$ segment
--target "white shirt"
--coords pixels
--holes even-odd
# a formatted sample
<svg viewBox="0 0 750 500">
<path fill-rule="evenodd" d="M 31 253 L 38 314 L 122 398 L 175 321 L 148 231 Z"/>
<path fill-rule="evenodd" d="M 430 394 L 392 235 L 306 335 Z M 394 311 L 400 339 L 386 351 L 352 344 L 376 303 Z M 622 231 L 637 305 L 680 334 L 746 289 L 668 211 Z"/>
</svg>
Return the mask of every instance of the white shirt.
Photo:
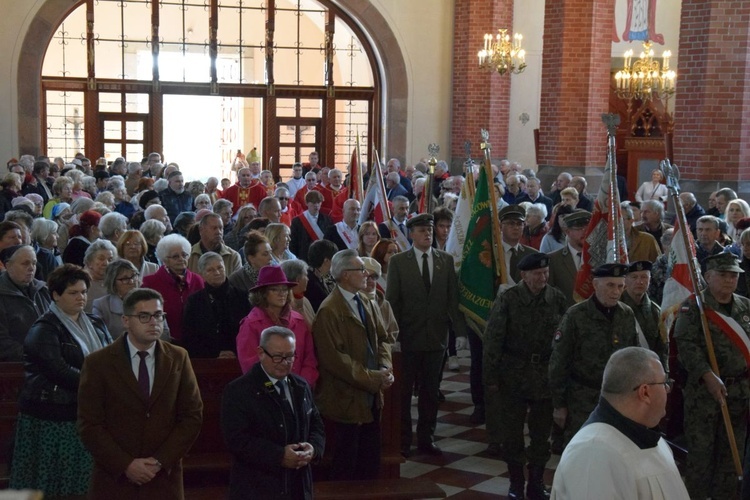
<svg viewBox="0 0 750 500">
<path fill-rule="evenodd" d="M 277 394 L 280 394 L 279 386 L 276 385 L 279 380 L 284 380 L 285 382 L 284 386 L 285 390 L 285 399 L 289 402 L 293 412 L 293 407 L 287 376 L 283 379 L 279 379 L 275 378 L 268 374 L 265 370 L 261 364 L 261 368 L 269 379 L 273 385 L 275 390 L 276 390 Z"/>
<path fill-rule="evenodd" d="M 350 309 L 354 314 L 355 318 L 360 318 L 360 314 L 359 311 L 358 306 L 354 298 L 356 294 L 348 291 L 339 286 L 338 288 L 345 300 Z M 362 297 L 360 297 L 360 301 L 364 302 L 363 301 Z"/>
<path fill-rule="evenodd" d="M 421 274 L 422 274 L 423 260 L 422 255 L 426 253 L 428 256 L 427 262 L 430 275 L 430 282 L 432 282 L 434 277 L 434 261 L 432 251 L 432 247 L 429 248 L 427 252 L 422 252 L 417 248 L 413 246 L 417 262 Z"/>
<path fill-rule="evenodd" d="M 514 249 L 517 253 L 520 249 L 520 242 L 514 246 L 512 246 L 504 241 L 502 243 L 504 251 L 504 257 L 505 261 L 506 271 L 507 284 L 517 284 L 514 280 L 511 275 L 511 260 L 512 254 L 511 250 Z"/>
<path fill-rule="evenodd" d="M 304 175 L 298 179 L 296 179 L 293 177 L 287 180 L 286 183 L 288 187 L 289 191 L 289 196 L 293 199 L 298 190 L 305 186 L 305 182 Z"/>
<path fill-rule="evenodd" d="M 571 254 L 573 260 L 577 270 L 581 270 L 580 269 L 582 265 L 582 260 L 583 256 L 582 254 L 582 250 L 577 250 L 571 246 L 569 242 L 567 244 L 568 249 Z"/>
<path fill-rule="evenodd" d="M 149 376 L 149 393 L 152 391 L 155 373 L 155 347 L 156 343 L 153 343 L 150 348 L 145 351 L 149 354 L 145 359 L 145 360 Z M 129 336 L 126 336 L 126 340 L 128 345 L 131 361 L 131 366 L 137 382 L 139 377 L 140 363 L 141 359 L 139 355 L 138 356 L 139 349 L 132 344 Z"/>
</svg>

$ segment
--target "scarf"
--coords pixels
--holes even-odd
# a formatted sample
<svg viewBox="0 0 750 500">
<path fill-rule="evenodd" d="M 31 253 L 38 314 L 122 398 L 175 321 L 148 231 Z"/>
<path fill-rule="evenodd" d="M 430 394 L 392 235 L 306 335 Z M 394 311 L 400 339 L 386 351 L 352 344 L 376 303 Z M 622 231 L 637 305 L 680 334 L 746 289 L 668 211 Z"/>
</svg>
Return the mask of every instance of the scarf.
<svg viewBox="0 0 750 500">
<path fill-rule="evenodd" d="M 87 315 L 83 312 L 80 313 L 77 322 L 65 313 L 53 302 L 48 309 L 59 319 L 62 324 L 79 344 L 85 356 L 104 347 L 102 341 L 93 326 Z"/>
</svg>

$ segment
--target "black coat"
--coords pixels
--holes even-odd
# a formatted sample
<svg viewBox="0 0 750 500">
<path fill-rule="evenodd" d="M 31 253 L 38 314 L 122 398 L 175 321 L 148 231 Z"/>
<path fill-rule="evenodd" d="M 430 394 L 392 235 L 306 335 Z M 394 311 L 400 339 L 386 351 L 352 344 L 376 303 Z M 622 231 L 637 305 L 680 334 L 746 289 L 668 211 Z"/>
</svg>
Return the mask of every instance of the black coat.
<svg viewBox="0 0 750 500">
<path fill-rule="evenodd" d="M 78 342 L 52 311 L 48 311 L 37 320 L 31 328 L 24 342 L 24 362 L 25 380 L 19 396 L 19 408 L 21 412 L 44 420 L 65 421 L 75 421 L 77 414 L 77 396 L 80 373 L 84 359 L 84 354 Z M 104 347 L 112 342 L 111 336 L 102 320 L 91 314 L 87 315 Z"/>
<path fill-rule="evenodd" d="M 220 351 L 231 351 L 236 354 L 236 338 L 239 328 L 239 323 L 250 311 L 251 307 L 247 295 L 230 284 L 226 279 L 224 284 L 217 289 L 206 284 L 204 289 L 194 293 L 188 297 L 184 311 L 183 332 L 183 337 L 182 341 L 191 358 L 215 358 L 219 356 Z"/>
<path fill-rule="evenodd" d="M 323 456 L 325 442 L 325 435 L 323 422 L 315 405 L 310 387 L 301 377 L 291 374 L 287 378 L 297 424 L 289 422 L 288 413 L 283 411 L 282 405 L 286 404 L 273 386 L 258 362 L 246 374 L 227 385 L 222 397 L 221 428 L 225 443 L 233 457 L 229 493 L 229 499 L 312 499 L 312 474 L 310 465 L 297 470 L 283 468 L 281 464 L 285 445 L 300 442 L 308 442 L 314 447 L 316 460 Z M 298 439 L 294 439 L 295 430 L 296 425 Z"/>
</svg>

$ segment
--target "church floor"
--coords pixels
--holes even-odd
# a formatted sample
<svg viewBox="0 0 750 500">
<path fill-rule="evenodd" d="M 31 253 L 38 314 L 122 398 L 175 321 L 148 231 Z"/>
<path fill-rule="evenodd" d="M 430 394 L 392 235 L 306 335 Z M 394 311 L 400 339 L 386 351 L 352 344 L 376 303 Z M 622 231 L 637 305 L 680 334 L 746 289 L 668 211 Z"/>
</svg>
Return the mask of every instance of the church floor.
<svg viewBox="0 0 750 500">
<path fill-rule="evenodd" d="M 413 478 L 417 477 L 428 478 L 438 484 L 450 499 L 506 499 L 509 483 L 506 465 L 501 460 L 486 453 L 487 446 L 485 425 L 474 425 L 468 420 L 474 409 L 471 400 L 469 381 L 469 367 L 470 363 L 468 351 L 461 351 L 459 355 L 460 372 L 445 371 L 441 389 L 446 398 L 445 402 L 440 404 L 435 440 L 435 444 L 442 449 L 443 455 L 437 457 L 419 454 L 416 448 L 412 448 L 412 454 L 401 467 L 401 477 Z M 545 474 L 545 484 L 551 485 L 553 474 L 560 457 L 553 454 Z M 412 399 L 412 414 L 415 423 L 417 414 L 417 398 Z"/>
</svg>

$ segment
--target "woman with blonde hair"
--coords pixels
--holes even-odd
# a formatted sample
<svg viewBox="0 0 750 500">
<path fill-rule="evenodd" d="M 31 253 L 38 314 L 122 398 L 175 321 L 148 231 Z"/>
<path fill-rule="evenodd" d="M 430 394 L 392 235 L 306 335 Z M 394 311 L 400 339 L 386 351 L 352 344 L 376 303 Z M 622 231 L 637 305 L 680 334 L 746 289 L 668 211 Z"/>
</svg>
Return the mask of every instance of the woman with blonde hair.
<svg viewBox="0 0 750 500">
<path fill-rule="evenodd" d="M 358 238 L 359 242 L 358 247 L 358 253 L 360 257 L 369 257 L 374 247 L 381 239 L 376 222 L 371 221 L 367 221 L 362 223 L 358 232 Z"/>
<path fill-rule="evenodd" d="M 159 267 L 158 264 L 148 261 L 146 257 L 148 250 L 148 245 L 144 236 L 140 231 L 134 230 L 127 230 L 120 236 L 116 246 L 119 255 L 133 264 L 141 277 L 148 276 L 157 272 Z"/>
<path fill-rule="evenodd" d="M 289 249 L 289 244 L 291 240 L 290 235 L 290 228 L 284 224 L 278 223 L 269 223 L 265 230 L 265 235 L 271 246 L 272 265 L 278 265 L 287 260 L 296 259 L 296 257 Z"/>
</svg>

